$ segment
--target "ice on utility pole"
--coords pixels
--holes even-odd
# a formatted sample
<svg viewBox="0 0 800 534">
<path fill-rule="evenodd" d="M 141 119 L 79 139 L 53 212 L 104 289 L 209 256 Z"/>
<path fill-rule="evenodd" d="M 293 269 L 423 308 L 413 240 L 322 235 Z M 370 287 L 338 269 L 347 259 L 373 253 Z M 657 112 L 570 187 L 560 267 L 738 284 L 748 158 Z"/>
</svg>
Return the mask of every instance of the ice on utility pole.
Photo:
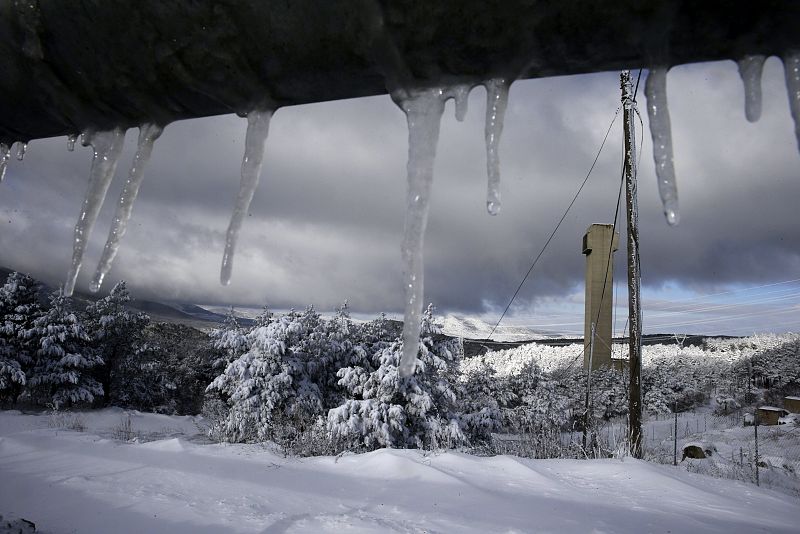
<svg viewBox="0 0 800 534">
<path fill-rule="evenodd" d="M 67 138 L 67 148 L 70 152 L 74 151 L 75 144 L 77 139 L 77 135 L 75 134 L 70 134 Z"/>
<path fill-rule="evenodd" d="M 508 100 L 509 83 L 504 77 L 485 81 L 487 97 L 485 128 L 485 141 L 486 145 L 488 181 L 487 188 L 487 211 L 492 215 L 498 215 L 501 209 L 500 190 L 500 176 L 499 143 L 503 128 L 504 118 Z"/>
<path fill-rule="evenodd" d="M 25 155 L 27 150 L 27 147 L 28 143 L 26 142 L 18 142 L 17 146 L 16 159 L 19 161 L 23 161 Z"/>
<path fill-rule="evenodd" d="M 786 82 L 789 101 L 791 114 L 795 125 L 795 130 L 799 151 L 800 149 L 800 52 L 794 51 L 783 58 Z"/>
<path fill-rule="evenodd" d="M 8 162 L 10 158 L 10 153 L 11 147 L 5 143 L 0 143 L 0 184 L 4 180 L 7 168 Z"/>
<path fill-rule="evenodd" d="M 659 191 L 665 216 L 668 223 L 673 226 L 678 224 L 679 217 L 677 187 L 674 168 L 670 120 L 667 102 L 666 83 L 667 68 L 654 68 L 649 71 L 645 87 L 648 114 L 653 147 L 653 152 Z"/>
<path fill-rule="evenodd" d="M 140 125 L 138 141 L 138 147 L 125 185 L 118 201 L 117 207 L 109 234 L 100 260 L 89 288 L 93 293 L 99 290 L 105 277 L 110 270 L 119 248 L 120 241 L 125 234 L 135 201 L 144 176 L 144 170 L 150 158 L 155 141 L 159 138 L 163 131 L 161 126 L 151 123 Z"/>
<path fill-rule="evenodd" d="M 96 132 L 83 132 L 82 139 L 82 144 L 92 146 L 94 153 L 90 172 L 88 188 L 74 232 L 72 264 L 68 273 L 64 288 L 64 296 L 72 295 L 87 243 L 114 174 L 124 141 L 125 133 L 123 129 L 117 128 L 113 130 Z"/>
<path fill-rule="evenodd" d="M 745 97 L 745 113 L 746 117 L 749 122 L 754 122 L 758 121 L 761 115 L 762 107 L 762 87 L 761 83 L 763 68 L 766 58 L 764 55 L 749 55 L 744 57 L 737 62 L 740 75 L 743 81 Z"/>
<path fill-rule="evenodd" d="M 441 87 L 399 94 L 395 93 L 392 97 L 406 115 L 409 135 L 409 147 L 407 167 L 407 207 L 402 248 L 404 290 L 405 296 L 403 334 L 403 352 L 398 370 L 401 377 L 407 377 L 413 374 L 418 353 L 424 293 L 424 280 L 423 248 L 436 151 L 440 129 L 440 124 L 447 97 Z"/>
<path fill-rule="evenodd" d="M 241 168 L 241 181 L 234 209 L 227 232 L 225 248 L 222 262 L 220 280 L 223 285 L 229 285 L 231 277 L 234 253 L 240 230 L 258 184 L 269 126 L 273 110 L 253 110 L 247 114 L 248 124 L 245 143 L 245 151 Z"/>
</svg>

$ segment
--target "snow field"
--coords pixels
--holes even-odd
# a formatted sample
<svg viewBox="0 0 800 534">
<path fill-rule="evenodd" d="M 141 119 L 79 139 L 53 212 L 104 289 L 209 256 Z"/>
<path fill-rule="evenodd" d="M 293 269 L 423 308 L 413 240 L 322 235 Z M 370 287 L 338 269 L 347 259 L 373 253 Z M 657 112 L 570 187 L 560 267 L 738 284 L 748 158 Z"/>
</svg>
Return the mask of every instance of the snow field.
<svg viewBox="0 0 800 534">
<path fill-rule="evenodd" d="M 162 428 L 186 433 L 145 443 L 125 442 L 107 438 L 124 415 L 119 409 L 82 413 L 87 432 L 48 428 L 48 417 L 0 412 L 0 512 L 34 521 L 43 532 L 132 532 L 295 532 L 561 532 L 795 532 L 800 521 L 800 508 L 792 497 L 731 480 L 719 480 L 637 460 L 526 460 L 507 456 L 479 457 L 457 453 L 423 454 L 418 451 L 384 449 L 364 454 L 338 457 L 284 458 L 262 446 L 200 444 L 194 418 L 132 413 L 132 426 L 155 437 Z"/>
</svg>

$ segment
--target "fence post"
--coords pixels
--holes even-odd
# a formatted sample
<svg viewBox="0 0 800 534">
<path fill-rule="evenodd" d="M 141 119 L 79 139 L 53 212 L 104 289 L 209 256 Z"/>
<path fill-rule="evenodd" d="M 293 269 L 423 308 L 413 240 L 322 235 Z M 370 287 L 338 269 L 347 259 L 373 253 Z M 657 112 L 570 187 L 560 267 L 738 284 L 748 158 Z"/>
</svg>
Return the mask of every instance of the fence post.
<svg viewBox="0 0 800 534">
<path fill-rule="evenodd" d="M 677 400 L 674 405 L 674 452 L 673 465 L 677 467 L 677 424 L 678 420 L 677 405 Z"/>
<path fill-rule="evenodd" d="M 754 416 L 754 430 L 755 452 L 755 471 L 756 485 L 760 487 L 759 478 L 759 468 L 758 461 L 759 463 L 758 440 L 758 425 L 759 423 L 758 412 L 756 408 Z"/>
</svg>

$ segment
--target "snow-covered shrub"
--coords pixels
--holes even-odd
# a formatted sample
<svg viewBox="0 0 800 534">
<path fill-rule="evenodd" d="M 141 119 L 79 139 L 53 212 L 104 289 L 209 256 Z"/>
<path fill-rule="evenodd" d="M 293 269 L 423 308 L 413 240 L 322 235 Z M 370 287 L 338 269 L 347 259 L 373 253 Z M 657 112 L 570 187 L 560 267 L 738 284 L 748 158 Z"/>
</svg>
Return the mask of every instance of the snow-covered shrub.
<svg viewBox="0 0 800 534">
<path fill-rule="evenodd" d="M 406 378 L 399 376 L 398 367 L 402 352 L 402 341 L 396 340 L 377 350 L 372 357 L 372 367 L 350 366 L 338 370 L 339 384 L 346 388 L 349 398 L 344 403 L 328 412 L 328 427 L 333 438 L 345 449 L 373 449 L 382 447 L 431 449 L 455 446 L 466 442 L 457 415 L 456 375 L 458 362 L 463 351 L 460 341 L 441 336 L 433 320 L 433 309 L 430 305 L 423 316 L 417 361 L 413 374 Z"/>
<path fill-rule="evenodd" d="M 51 428 L 67 430 L 72 430 L 83 433 L 86 429 L 86 423 L 83 414 L 60 410 L 58 405 L 52 404 L 48 404 L 47 416 L 48 418 L 48 426 Z"/>
<path fill-rule="evenodd" d="M 461 402 L 459 408 L 462 428 L 473 445 L 485 444 L 491 441 L 492 434 L 503 430 L 504 408 L 512 401 L 516 399 L 516 395 L 507 388 L 503 387 L 503 380 L 496 378 L 496 371 L 484 360 L 476 367 L 472 367 L 463 374 L 460 381 L 461 393 Z"/>
<path fill-rule="evenodd" d="M 209 333 L 209 337 L 213 340 L 213 346 L 219 353 L 212 364 L 214 368 L 224 368 L 233 361 L 238 358 L 248 350 L 247 334 L 247 330 L 239 325 L 233 307 L 231 307 L 221 328 L 214 329 Z M 261 324 L 260 326 L 264 326 L 269 323 L 271 315 L 268 310 L 264 310 L 267 313 L 259 315 Z"/>
<path fill-rule="evenodd" d="M 317 417 L 341 399 L 341 389 L 336 383 L 336 370 L 360 359 L 360 352 L 351 339 L 353 326 L 344 305 L 333 320 L 325 321 L 312 307 L 301 313 L 292 312 L 280 317 L 274 317 L 260 326 L 256 326 L 247 336 L 248 350 L 226 366 L 225 370 L 208 386 L 207 392 L 219 394 L 230 408 L 221 429 L 227 441 L 261 441 L 274 439 L 290 442 L 316 424 Z"/>
<path fill-rule="evenodd" d="M 91 376 L 91 372 L 96 366 L 104 364 L 102 358 L 87 346 L 90 338 L 76 314 L 71 311 L 69 301 L 59 290 L 50 295 L 50 307 L 46 312 L 35 319 L 32 327 L 26 334 L 38 347 L 28 381 L 28 390 L 32 400 L 41 404 L 51 403 L 56 407 L 81 403 L 92 403 L 96 396 L 103 396 L 103 389 L 100 383 Z"/>
</svg>

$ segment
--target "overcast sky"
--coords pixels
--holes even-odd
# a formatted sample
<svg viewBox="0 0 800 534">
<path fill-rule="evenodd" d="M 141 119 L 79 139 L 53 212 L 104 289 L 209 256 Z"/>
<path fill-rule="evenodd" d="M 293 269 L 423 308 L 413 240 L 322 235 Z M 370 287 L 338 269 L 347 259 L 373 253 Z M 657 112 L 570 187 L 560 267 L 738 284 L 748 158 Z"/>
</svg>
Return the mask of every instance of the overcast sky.
<svg viewBox="0 0 800 534">
<path fill-rule="evenodd" d="M 402 308 L 400 250 L 404 214 L 407 137 L 405 117 L 387 96 L 279 109 L 273 118 L 259 186 L 241 234 L 230 287 L 218 284 L 225 233 L 238 185 L 246 121 L 233 115 L 170 124 L 156 145 L 128 232 L 106 284 L 125 278 L 138 298 L 288 308 L 312 304 L 326 311 L 346 298 L 359 313 L 397 312 Z M 639 99 L 645 127 L 639 178 L 642 271 L 645 294 L 645 330 L 701 330 L 729 333 L 800 329 L 800 283 L 787 281 L 800 279 L 800 161 L 780 61 L 772 57 L 765 64 L 763 117 L 753 125 L 744 120 L 743 89 L 734 61 L 672 68 L 667 79 L 682 223 L 673 229 L 664 222 L 656 188 L 642 80 Z M 514 82 L 500 148 L 503 210 L 496 218 L 485 211 L 484 89 L 473 90 L 465 123 L 455 121 L 451 101 L 442 122 L 426 244 L 426 300 L 435 302 L 440 312 L 479 316 L 495 321 L 583 179 L 619 103 L 618 72 Z M 32 141 L 23 162 L 12 161 L 0 190 L 0 264 L 29 273 L 55 285 L 63 282 L 70 264 L 72 232 L 86 188 L 92 150 L 80 147 L 68 153 L 65 138 Z M 547 329 L 580 331 L 583 296 L 582 235 L 591 223 L 612 223 L 621 167 L 621 114 L 588 184 L 513 306 L 510 321 Z M 130 166 L 138 131 L 130 130 L 114 182 L 89 246 L 76 290 L 85 292 L 105 241 L 115 203 Z M 624 247 L 615 261 L 621 315 L 625 306 Z M 716 298 L 701 295 L 733 291 Z"/>
</svg>

